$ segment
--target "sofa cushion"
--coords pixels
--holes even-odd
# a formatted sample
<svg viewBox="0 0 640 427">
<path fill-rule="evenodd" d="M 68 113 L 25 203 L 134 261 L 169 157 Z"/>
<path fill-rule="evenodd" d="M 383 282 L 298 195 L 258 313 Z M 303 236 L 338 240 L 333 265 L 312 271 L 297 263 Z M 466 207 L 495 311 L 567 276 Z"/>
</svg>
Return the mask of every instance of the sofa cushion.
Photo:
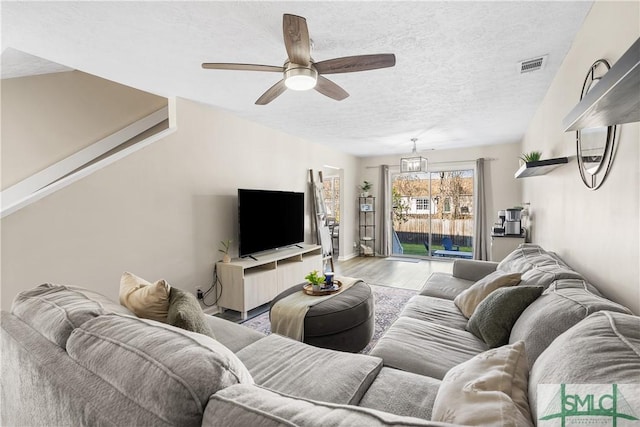
<svg viewBox="0 0 640 427">
<path fill-rule="evenodd" d="M 633 384 L 636 392 L 624 395 L 631 407 L 640 408 L 640 395 L 637 391 L 640 387 L 640 317 L 617 312 L 599 311 L 581 321 L 556 338 L 539 356 L 530 371 L 529 386 L 529 400 L 533 419 L 536 420 L 544 409 L 538 407 L 538 385 L 549 384 Z"/>
<path fill-rule="evenodd" d="M 206 410 L 202 426 L 210 426 L 243 427 L 250 426 L 273 427 L 290 427 L 294 426 L 305 427 L 330 426 L 340 427 L 361 426 L 373 427 L 382 426 L 395 426 L 399 427 L 408 426 L 443 426 L 447 425 L 410 417 L 404 417 L 388 413 L 356 406 L 339 405 L 318 400 L 296 398 L 285 394 L 254 385 L 246 385 L 242 384 L 226 388 L 212 396 Z"/>
<path fill-rule="evenodd" d="M 558 264 L 549 264 L 545 265 L 536 265 L 522 275 L 521 286 L 543 286 L 545 289 L 557 280 L 574 279 L 583 280 L 583 276 L 568 267 Z"/>
<path fill-rule="evenodd" d="M 513 326 L 522 312 L 535 300 L 541 295 L 543 288 L 526 286 L 522 287 L 510 287 L 497 289 L 484 299 L 478 306 L 467 325 L 467 330 L 471 332 L 476 336 L 484 341 L 489 347 L 493 348 L 507 344 Z"/>
<path fill-rule="evenodd" d="M 463 315 L 470 318 L 478 305 L 491 293 L 496 289 L 507 286 L 514 286 L 520 282 L 521 277 L 521 273 L 506 273 L 502 271 L 495 271 L 476 282 L 469 288 L 459 294 L 454 300 L 455 305 L 459 308 Z"/>
<path fill-rule="evenodd" d="M 167 319 L 168 324 L 190 331 L 200 333 L 215 338 L 215 336 L 205 318 L 205 316 L 199 303 L 193 294 L 186 292 L 171 286 Z"/>
<path fill-rule="evenodd" d="M 432 420 L 441 421 L 464 425 L 483 426 L 532 426 L 527 396 L 527 365 L 523 341 L 489 350 L 451 369 L 444 378 L 434 402 Z"/>
<path fill-rule="evenodd" d="M 0 387 L 1 391 L 0 406 L 0 426 L 138 426 L 171 427 L 176 426 L 151 412 L 142 410 L 139 406 L 128 399 L 111 384 L 77 363 L 67 354 L 66 350 L 49 340 L 21 320 L 7 312 L 2 311 L 0 320 L 1 340 Z"/>
<path fill-rule="evenodd" d="M 469 287 L 475 282 L 455 277 L 448 273 L 434 272 L 428 278 L 420 292 L 420 295 L 453 300 L 457 295 Z"/>
<path fill-rule="evenodd" d="M 556 337 L 594 312 L 605 310 L 632 314 L 627 308 L 606 299 L 589 291 L 585 281 L 570 279 L 555 282 L 536 300 L 527 307 L 517 320 L 511 331 L 509 343 L 524 340 L 529 366 L 532 366 L 538 357 Z"/>
<path fill-rule="evenodd" d="M 548 252 L 537 244 L 521 244 L 498 264 L 497 270 L 512 273 L 524 273 L 536 266 L 549 265 L 568 267 L 556 254 Z"/>
<path fill-rule="evenodd" d="M 142 409 L 158 414 L 173 424 L 187 426 L 200 425 L 204 410 L 210 395 L 223 388 L 240 383 L 253 383 L 251 376 L 245 367 L 231 351 L 210 337 L 176 328 L 150 320 L 113 315 L 104 315 L 88 321 L 74 330 L 68 341 L 67 349 L 69 356 L 79 364 L 111 384 Z"/>
<path fill-rule="evenodd" d="M 170 285 L 164 280 L 158 280 L 153 284 L 129 272 L 124 272 L 121 277 L 120 284 L 119 299 L 121 304 L 129 309 L 139 317 L 150 319 L 166 323 L 168 314 Z"/>
<path fill-rule="evenodd" d="M 64 348 L 72 331 L 87 321 L 104 314 L 114 313 L 134 316 L 131 311 L 96 292 L 78 287 L 48 284 L 44 284 L 35 288 L 19 293 L 13 301 L 11 313 L 22 320 L 48 339 L 59 346 Z"/>
<path fill-rule="evenodd" d="M 456 306 L 452 300 L 425 296 L 417 295 L 411 298 L 405 306 L 400 315 L 413 318 L 420 320 L 432 322 L 459 329 L 464 330 L 467 323 L 467 319 Z"/>
<path fill-rule="evenodd" d="M 398 415 L 415 417 L 430 420 L 434 401 L 441 383 L 441 381 L 433 378 L 391 368 L 383 367 L 373 383 L 360 402 L 359 406 L 388 412 Z"/>
<path fill-rule="evenodd" d="M 246 365 L 257 384 L 290 395 L 304 398 L 317 399 L 329 402 L 349 404 L 357 404 L 382 367 L 382 361 L 378 358 L 360 354 L 354 354 L 314 347 L 276 334 L 272 334 L 238 351 L 237 356 Z"/>
<path fill-rule="evenodd" d="M 382 358 L 385 366 L 432 377 L 438 379 L 442 379 L 448 370 L 461 363 L 488 349 L 486 344 L 469 332 L 407 317 L 400 317 L 391 326 L 369 354 Z"/>
<path fill-rule="evenodd" d="M 205 314 L 205 319 L 212 331 L 215 331 L 215 339 L 233 352 L 236 353 L 243 348 L 265 337 L 266 335 L 243 325 L 232 322 L 218 317 Z"/>
<path fill-rule="evenodd" d="M 495 271 L 498 265 L 498 262 L 479 260 L 457 259 L 453 261 L 452 275 L 457 278 L 475 282 Z"/>
</svg>

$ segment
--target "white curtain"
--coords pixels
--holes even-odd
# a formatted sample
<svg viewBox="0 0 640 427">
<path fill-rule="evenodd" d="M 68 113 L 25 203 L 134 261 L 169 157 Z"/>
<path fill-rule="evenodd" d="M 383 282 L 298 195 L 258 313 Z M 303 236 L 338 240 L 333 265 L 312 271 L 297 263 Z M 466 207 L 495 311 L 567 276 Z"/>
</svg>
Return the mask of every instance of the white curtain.
<svg viewBox="0 0 640 427">
<path fill-rule="evenodd" d="M 473 258 L 477 260 L 488 260 L 488 247 L 486 224 L 487 213 L 486 212 L 485 190 L 484 177 L 484 158 L 480 158 L 476 160 L 476 170 L 475 189 L 474 193 L 475 197 L 474 204 L 475 211 L 474 216 L 474 230 L 473 253 Z"/>
<path fill-rule="evenodd" d="M 385 256 L 391 255 L 391 247 L 392 243 L 391 234 L 391 202 L 391 177 L 388 165 L 381 165 L 380 170 L 380 201 L 380 227 L 381 231 L 380 236 L 380 255 Z"/>
</svg>

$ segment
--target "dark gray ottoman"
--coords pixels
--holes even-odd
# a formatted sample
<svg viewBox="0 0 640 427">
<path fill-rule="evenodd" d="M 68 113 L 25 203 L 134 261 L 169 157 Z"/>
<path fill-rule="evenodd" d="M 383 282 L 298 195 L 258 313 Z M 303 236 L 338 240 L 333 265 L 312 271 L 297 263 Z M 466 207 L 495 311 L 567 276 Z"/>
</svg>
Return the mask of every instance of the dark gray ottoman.
<svg viewBox="0 0 640 427">
<path fill-rule="evenodd" d="M 304 326 L 304 342 L 313 346 L 356 353 L 360 351 L 367 346 L 373 336 L 375 323 L 373 294 L 369 285 L 363 282 L 358 282 L 345 291 L 310 308 L 305 317 Z M 279 300 L 291 294 L 302 290 L 304 282 L 284 291 L 273 299 L 270 304 L 270 308 Z"/>
</svg>

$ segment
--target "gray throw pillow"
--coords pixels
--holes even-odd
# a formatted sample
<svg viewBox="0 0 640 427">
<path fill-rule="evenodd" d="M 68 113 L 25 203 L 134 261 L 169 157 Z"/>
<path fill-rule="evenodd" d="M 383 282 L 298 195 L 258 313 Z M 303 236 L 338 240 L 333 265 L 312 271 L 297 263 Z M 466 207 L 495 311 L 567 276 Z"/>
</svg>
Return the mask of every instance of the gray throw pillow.
<svg viewBox="0 0 640 427">
<path fill-rule="evenodd" d="M 169 301 L 169 307 L 167 319 L 167 324 L 190 331 L 200 333 L 215 338 L 214 334 L 206 321 L 205 316 L 197 300 L 193 294 L 181 290 L 171 286 Z"/>
<path fill-rule="evenodd" d="M 523 311 L 542 294 L 544 287 L 519 286 L 498 288 L 486 297 L 478 306 L 469 320 L 466 329 L 482 340 L 492 348 L 507 344 L 513 326 Z"/>
</svg>

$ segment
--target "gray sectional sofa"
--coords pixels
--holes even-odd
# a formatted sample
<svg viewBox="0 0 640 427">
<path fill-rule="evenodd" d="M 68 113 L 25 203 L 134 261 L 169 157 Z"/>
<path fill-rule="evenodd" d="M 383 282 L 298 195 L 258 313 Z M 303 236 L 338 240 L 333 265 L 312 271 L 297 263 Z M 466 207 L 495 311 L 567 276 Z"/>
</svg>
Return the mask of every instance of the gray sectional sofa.
<svg viewBox="0 0 640 427">
<path fill-rule="evenodd" d="M 23 425 L 284 426 L 364 426 L 387 425 L 427 426 L 454 425 L 431 421 L 434 403 L 439 397 L 442 408 L 444 397 L 438 395 L 447 372 L 481 354 L 488 354 L 488 345 L 465 329 L 468 321 L 452 300 L 476 281 L 497 270 L 522 273 L 521 286 L 542 286 L 546 290 L 521 313 L 509 335 L 509 343 L 524 342 L 529 368 L 527 402 L 532 424 L 538 419 L 537 384 L 584 383 L 615 384 L 640 384 L 640 319 L 624 307 L 606 299 L 556 255 L 534 245 L 523 245 L 499 264 L 479 261 L 456 260 L 452 275 L 436 273 L 429 277 L 420 295 L 413 297 L 369 355 L 353 354 L 318 348 L 276 335 L 267 336 L 237 324 L 207 315 L 215 339 L 158 322 L 139 318 L 120 305 L 95 292 L 75 287 L 46 284 L 20 294 L 15 300 L 10 313 L 2 312 L 2 334 L 1 425 Z M 625 396 L 630 405 L 640 412 L 639 394 Z"/>
</svg>

